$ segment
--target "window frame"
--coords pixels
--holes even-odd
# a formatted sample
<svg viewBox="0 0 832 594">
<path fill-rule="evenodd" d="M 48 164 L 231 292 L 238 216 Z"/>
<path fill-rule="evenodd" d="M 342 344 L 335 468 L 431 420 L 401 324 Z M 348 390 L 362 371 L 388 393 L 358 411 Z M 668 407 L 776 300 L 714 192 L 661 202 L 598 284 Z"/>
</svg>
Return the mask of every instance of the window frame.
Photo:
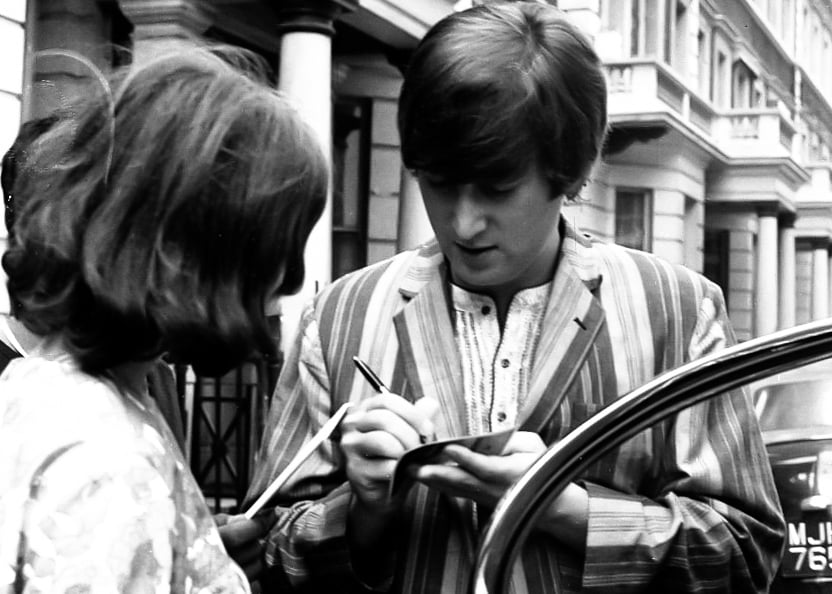
<svg viewBox="0 0 832 594">
<path fill-rule="evenodd" d="M 653 233 L 654 201 L 654 192 L 652 188 L 627 187 L 617 187 L 615 191 L 614 236 L 614 242 L 619 245 L 646 252 L 652 252 L 654 240 Z M 634 221 L 639 215 L 641 219 L 641 241 L 639 246 L 634 242 L 628 241 L 623 233 L 619 233 L 619 224 L 624 222 L 622 209 L 620 205 L 623 201 L 638 197 L 641 201 L 641 212 L 633 216 Z"/>
</svg>

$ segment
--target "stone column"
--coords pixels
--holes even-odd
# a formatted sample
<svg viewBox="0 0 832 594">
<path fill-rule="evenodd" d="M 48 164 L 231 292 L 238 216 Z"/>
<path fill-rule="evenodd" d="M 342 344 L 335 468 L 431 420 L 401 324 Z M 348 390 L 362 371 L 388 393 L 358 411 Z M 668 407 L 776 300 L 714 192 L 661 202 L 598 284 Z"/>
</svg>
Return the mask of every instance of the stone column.
<svg viewBox="0 0 832 594">
<path fill-rule="evenodd" d="M 828 283 L 829 283 L 827 295 L 828 295 L 827 312 L 827 316 L 832 316 L 832 257 L 829 257 L 832 254 L 828 254 L 828 261 L 829 265 L 828 276 Z"/>
<path fill-rule="evenodd" d="M 357 0 L 283 0 L 278 11 L 280 42 L 279 89 L 291 99 L 301 115 L 316 132 L 325 155 L 331 159 L 332 137 L 332 37 L 334 33 L 334 21 L 340 12 L 356 9 Z M 294 338 L 303 305 L 331 280 L 332 268 L 332 207 L 330 193 L 322 216 L 310 235 L 305 254 L 306 277 L 303 286 L 297 295 L 281 300 L 282 338 L 284 350 Z"/>
<path fill-rule="evenodd" d="M 207 3 L 196 0 L 119 0 L 119 5 L 123 13 L 135 27 L 132 34 L 134 56 L 142 57 L 147 50 L 147 42 L 162 39 L 199 39 L 214 21 L 214 8 Z"/>
<path fill-rule="evenodd" d="M 760 336 L 771 333 L 777 329 L 778 319 L 778 222 L 776 212 L 772 209 L 767 209 L 760 212 L 758 216 L 758 222 L 755 300 L 755 335 Z"/>
<path fill-rule="evenodd" d="M 397 238 L 397 250 L 401 251 L 414 248 L 432 237 L 433 233 L 422 199 L 417 180 L 406 168 L 402 167 L 401 175 Z"/>
<path fill-rule="evenodd" d="M 813 246 L 813 271 L 812 294 L 812 320 L 818 320 L 828 317 L 829 307 L 829 264 L 828 241 L 818 241 Z"/>
<path fill-rule="evenodd" d="M 796 323 L 796 248 L 795 244 L 794 215 L 782 217 L 780 223 L 779 290 L 779 298 L 778 327 L 781 329 L 793 327 Z"/>
</svg>

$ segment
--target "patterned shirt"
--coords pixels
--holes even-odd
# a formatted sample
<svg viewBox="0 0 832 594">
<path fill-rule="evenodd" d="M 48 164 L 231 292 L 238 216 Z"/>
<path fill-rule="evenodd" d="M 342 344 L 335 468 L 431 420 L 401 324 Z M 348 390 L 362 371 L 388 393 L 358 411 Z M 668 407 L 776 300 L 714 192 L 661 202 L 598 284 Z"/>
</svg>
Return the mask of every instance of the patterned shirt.
<svg viewBox="0 0 832 594">
<path fill-rule="evenodd" d="M 244 574 L 225 552 L 215 524 L 195 480 L 156 405 L 147 395 L 125 393 L 108 380 L 95 378 L 81 372 L 68 354 L 53 350 L 45 355 L 12 360 L 0 378 L 0 593 L 83 592 L 91 594 L 121 592 L 166 593 L 246 593 L 250 591 Z"/>
<path fill-rule="evenodd" d="M 455 337 L 461 360 L 468 413 L 468 433 L 473 435 L 515 426 L 518 413 L 528 391 L 531 368 L 540 334 L 542 319 L 551 288 L 551 283 L 519 291 L 511 301 L 502 333 L 499 326 L 496 305 L 490 297 L 467 291 L 456 285 L 450 286 L 455 313 Z"/>
</svg>

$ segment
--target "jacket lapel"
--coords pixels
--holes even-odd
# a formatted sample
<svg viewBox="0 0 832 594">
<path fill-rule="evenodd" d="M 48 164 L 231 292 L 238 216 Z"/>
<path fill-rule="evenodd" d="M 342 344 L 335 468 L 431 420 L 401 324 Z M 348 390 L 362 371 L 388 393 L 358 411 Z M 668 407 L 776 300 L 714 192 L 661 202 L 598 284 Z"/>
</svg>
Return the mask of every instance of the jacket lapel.
<svg viewBox="0 0 832 594">
<path fill-rule="evenodd" d="M 529 392 L 518 418 L 518 424 L 524 430 L 540 432 L 557 411 L 591 349 L 604 322 L 604 311 L 595 293 L 601 281 L 601 276 L 592 255 L 592 248 L 586 239 L 578 236 L 573 228 L 564 223 L 564 235 L 560 258 L 544 318 L 531 376 Z"/>
<path fill-rule="evenodd" d="M 557 411 L 585 361 L 604 323 L 604 309 L 595 294 L 602 280 L 591 243 L 563 220 L 563 238 L 560 257 L 544 319 L 531 376 L 530 389 L 518 418 L 518 425 L 524 430 L 540 432 Z M 441 413 L 437 423 L 438 437 L 463 435 L 467 432 L 462 371 L 454 335 L 447 288 L 445 264 L 435 241 L 424 248 L 400 286 L 400 292 L 409 301 L 394 318 L 408 385 L 416 399 L 429 395 L 439 401 Z"/>
<path fill-rule="evenodd" d="M 437 257 L 418 259 L 402 284 L 400 291 L 409 301 L 394 318 L 408 385 L 415 399 L 428 395 L 440 402 L 440 415 L 436 421 L 437 437 L 461 436 L 466 433 L 464 391 L 459 356 L 455 341 L 445 278 L 445 268 L 440 253 Z"/>
</svg>

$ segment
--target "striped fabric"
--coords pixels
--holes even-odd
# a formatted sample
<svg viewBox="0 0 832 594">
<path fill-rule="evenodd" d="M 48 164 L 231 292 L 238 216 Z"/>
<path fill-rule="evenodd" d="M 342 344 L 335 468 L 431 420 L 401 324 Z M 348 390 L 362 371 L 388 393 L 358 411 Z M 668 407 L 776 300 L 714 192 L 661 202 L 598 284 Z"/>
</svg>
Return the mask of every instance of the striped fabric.
<svg viewBox="0 0 832 594">
<path fill-rule="evenodd" d="M 715 398 L 637 436 L 588 470 L 581 482 L 589 493 L 587 554 L 574 555 L 543 534 L 532 534 L 514 571 L 512 592 L 765 592 L 778 563 L 784 535 L 782 515 L 755 419 L 744 392 Z M 719 289 L 701 276 L 647 254 L 590 241 L 565 223 L 563 247 L 543 321 L 527 395 L 517 418 L 520 429 L 538 432 L 548 444 L 556 441 L 606 404 L 664 371 L 734 342 Z M 433 243 L 345 277 L 324 290 L 304 313 L 297 342 L 289 354 L 275 394 L 249 499 L 255 498 L 341 403 L 371 397 L 371 389 L 351 364 L 354 354 L 364 358 L 393 390 L 413 400 L 429 395 L 439 400 L 438 437 L 461 435 L 467 428 L 461 368 L 450 315 L 449 287 L 439 246 Z M 266 555 L 276 577 L 312 592 L 345 592 L 359 583 L 351 571 L 346 539 L 346 520 L 350 494 L 336 441 L 322 446 L 276 497 L 275 503 L 285 507 L 268 541 Z M 416 485 L 409 493 L 400 531 L 392 591 L 413 594 L 465 592 L 476 544 L 476 513 L 471 504 Z"/>
<path fill-rule="evenodd" d="M 460 354 L 467 411 L 467 433 L 479 434 L 515 426 L 519 406 L 525 399 L 531 367 L 540 332 L 542 319 L 551 289 L 551 282 L 538 286 L 525 289 L 514 295 L 509 307 L 502 332 L 499 326 L 496 304 L 490 297 L 469 292 L 455 285 L 451 285 L 457 349 Z"/>
</svg>

